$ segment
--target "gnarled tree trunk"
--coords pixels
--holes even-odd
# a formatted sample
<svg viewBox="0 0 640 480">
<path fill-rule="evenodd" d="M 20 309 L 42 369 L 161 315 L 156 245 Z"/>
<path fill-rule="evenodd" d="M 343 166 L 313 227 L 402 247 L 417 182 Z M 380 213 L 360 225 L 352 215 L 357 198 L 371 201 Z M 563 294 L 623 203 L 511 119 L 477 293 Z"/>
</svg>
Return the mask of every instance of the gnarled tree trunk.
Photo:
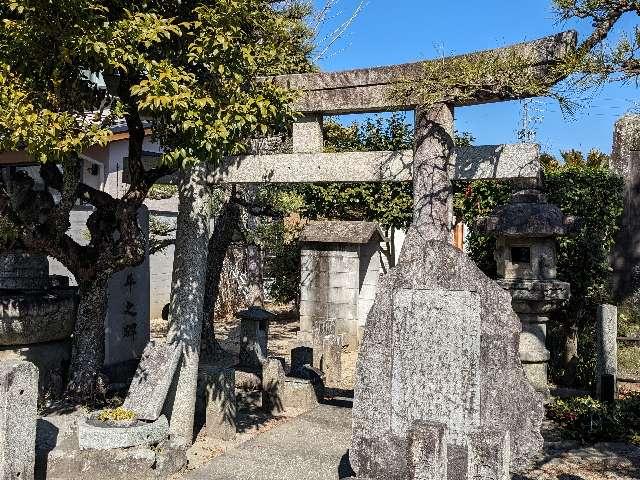
<svg viewBox="0 0 640 480">
<path fill-rule="evenodd" d="M 201 355 L 204 360 L 213 360 L 218 347 L 215 338 L 214 322 L 216 302 L 218 298 L 220 289 L 220 282 L 225 258 L 233 239 L 233 235 L 240 219 L 240 207 L 228 199 L 223 206 L 221 211 L 216 219 L 213 233 L 209 239 L 207 264 L 206 285 L 204 300 L 201 348 Z"/>
<path fill-rule="evenodd" d="M 107 290 L 110 274 L 100 274 L 95 279 L 87 280 L 78 279 L 79 289 L 79 302 L 73 338 L 73 344 L 69 382 L 67 388 L 67 394 L 72 397 L 91 401 L 97 395 L 105 393 L 105 386 L 100 375 L 103 366 L 105 354 L 105 327 L 104 323 L 107 309 Z"/>
</svg>

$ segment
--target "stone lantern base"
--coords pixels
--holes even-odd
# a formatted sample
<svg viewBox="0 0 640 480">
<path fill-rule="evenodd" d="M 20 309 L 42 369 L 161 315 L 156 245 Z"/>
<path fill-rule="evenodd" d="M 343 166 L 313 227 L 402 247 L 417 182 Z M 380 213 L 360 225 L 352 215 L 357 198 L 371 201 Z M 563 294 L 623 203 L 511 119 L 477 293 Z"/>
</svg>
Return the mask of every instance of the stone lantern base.
<svg viewBox="0 0 640 480">
<path fill-rule="evenodd" d="M 547 396 L 549 395 L 548 380 L 548 365 L 550 354 L 546 347 L 547 327 L 549 313 L 558 309 L 570 296 L 570 287 L 568 283 L 555 280 L 504 280 L 497 280 L 501 287 L 510 292 L 512 299 L 512 305 L 522 323 L 522 331 L 520 337 L 519 354 L 527 377 L 536 390 Z"/>
</svg>

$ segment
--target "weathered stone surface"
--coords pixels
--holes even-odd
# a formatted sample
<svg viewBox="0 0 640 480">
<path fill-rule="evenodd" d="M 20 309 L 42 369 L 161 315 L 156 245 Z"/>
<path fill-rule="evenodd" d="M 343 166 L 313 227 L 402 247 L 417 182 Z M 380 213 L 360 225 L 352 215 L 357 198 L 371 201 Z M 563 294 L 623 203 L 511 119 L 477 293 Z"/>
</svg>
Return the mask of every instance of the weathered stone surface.
<svg viewBox="0 0 640 480">
<path fill-rule="evenodd" d="M 135 421 L 128 425 L 116 425 L 120 422 L 102 422 L 93 415 L 78 421 L 78 440 L 80 449 L 88 449 L 105 450 L 119 448 L 125 448 L 143 445 L 152 445 L 160 443 L 168 437 L 169 431 L 169 424 L 165 416 L 161 416 L 153 422 Z"/>
<path fill-rule="evenodd" d="M 0 346 L 24 345 L 62 340 L 70 337 L 75 323 L 75 311 L 77 303 L 77 297 L 75 289 L 56 289 L 41 291 L 37 293 L 4 293 L 0 295 Z"/>
<path fill-rule="evenodd" d="M 504 431 L 496 430 L 489 428 L 480 428 L 470 434 L 468 441 L 468 480 L 510 480 L 510 450 L 509 431 Z"/>
<path fill-rule="evenodd" d="M 38 370 L 32 363 L 21 361 L 0 362 L 0 480 L 14 480 L 18 479 L 33 480 L 34 476 L 37 403 L 38 395 Z"/>
<path fill-rule="evenodd" d="M 296 120 L 293 125 L 293 153 L 302 153 L 323 152 L 323 146 L 322 115 L 307 115 Z"/>
<path fill-rule="evenodd" d="M 107 311 L 105 322 L 105 357 L 104 364 L 108 366 L 140 358 L 150 339 L 150 264 L 148 248 L 149 224 L 149 212 L 146 206 L 142 206 L 138 211 L 138 223 L 145 237 L 145 254 L 144 261 L 139 265 L 125 269 L 114 274 L 109 281 Z"/>
<path fill-rule="evenodd" d="M 23 346 L 9 347 L 0 347 L 0 362 L 15 360 L 22 361 L 28 361 L 34 364 L 37 368 L 39 372 L 38 387 L 40 399 L 46 398 L 53 399 L 60 398 L 64 390 L 65 385 L 64 381 L 68 367 L 71 354 L 71 339 L 67 339 L 62 341 L 50 342 Z"/>
<path fill-rule="evenodd" d="M 310 243 L 335 243 L 358 244 L 365 244 L 371 241 L 382 242 L 387 240 L 377 223 L 373 222 L 355 221 L 311 221 L 305 226 L 300 235 L 299 242 Z"/>
<path fill-rule="evenodd" d="M 447 445 L 448 441 L 446 428 L 445 424 L 433 422 L 415 422 L 409 433 L 408 458 L 410 478 L 416 480 L 442 480 L 447 478 L 447 464 L 448 460 L 447 451 Z"/>
<path fill-rule="evenodd" d="M 46 256 L 28 254 L 19 252 L 0 254 L 0 289 L 12 289 L 41 290 L 46 289 L 50 286 L 49 279 L 49 264 Z"/>
<path fill-rule="evenodd" d="M 180 359 L 181 354 L 180 349 L 173 345 L 168 345 L 163 342 L 150 341 L 143 354 L 125 400 L 124 407 L 136 413 L 138 419 L 153 421 L 159 418 Z"/>
<path fill-rule="evenodd" d="M 241 319 L 240 326 L 241 333 L 240 340 L 239 365 L 246 367 L 260 369 L 267 358 L 268 354 L 267 346 L 268 337 L 269 323 L 275 316 L 275 315 L 259 307 L 252 307 L 247 310 L 239 312 L 235 315 Z"/>
<path fill-rule="evenodd" d="M 393 95 L 393 89 L 401 82 L 417 81 L 424 72 L 424 62 L 337 72 L 285 75 L 276 77 L 276 81 L 285 86 L 303 90 L 303 95 L 296 101 L 295 109 L 302 112 L 321 112 L 332 114 L 383 111 L 415 108 L 419 103 L 419 98 L 409 95 Z M 472 53 L 464 55 L 469 61 L 484 59 L 489 55 L 503 56 L 508 55 L 515 55 L 527 60 L 539 75 L 539 80 L 545 80 L 550 67 L 568 55 L 575 47 L 577 40 L 577 33 L 573 30 L 534 41 L 483 52 Z M 458 104 L 464 105 L 503 101 L 505 97 L 492 95 Z M 455 60 L 456 56 L 444 59 L 432 60 L 438 62 Z"/>
<path fill-rule="evenodd" d="M 231 368 L 225 368 L 210 366 L 200 366 L 199 373 L 199 391 L 202 391 L 206 417 L 205 422 L 205 428 L 206 436 L 213 439 L 230 440 L 235 438 L 236 433 L 237 409 L 235 389 L 235 370 Z"/>
<path fill-rule="evenodd" d="M 602 398 L 602 379 L 603 375 L 612 375 L 614 378 L 614 387 L 617 377 L 617 357 L 618 353 L 617 344 L 617 332 L 618 310 L 616 306 L 612 305 L 599 305 L 597 311 L 597 320 L 596 324 L 597 342 L 596 389 L 598 398 Z"/>
<path fill-rule="evenodd" d="M 400 151 L 317 153 L 307 153 L 239 156 L 226 158 L 220 168 L 213 172 L 208 181 L 214 183 L 295 183 L 411 181 L 414 158 L 413 151 Z M 540 173 L 539 146 L 532 144 L 508 144 L 465 147 L 456 149 L 452 162 L 451 174 L 455 180 L 522 178 L 536 180 Z"/>
<path fill-rule="evenodd" d="M 453 109 L 451 105 L 439 104 L 428 107 L 419 107 L 415 113 L 415 156 L 413 176 L 413 217 L 412 226 L 423 236 L 430 239 L 447 240 L 450 234 L 453 223 L 453 202 L 452 185 L 450 179 L 450 173 L 453 166 L 454 138 L 454 126 Z"/>
<path fill-rule="evenodd" d="M 632 298 L 635 305 L 639 305 L 640 289 L 640 197 L 638 193 L 640 185 L 640 115 L 627 115 L 616 121 L 613 139 L 613 149 L 610 163 L 613 170 L 623 177 L 624 183 L 624 208 L 621 220 L 621 227 L 616 240 L 612 264 L 613 268 L 613 287 L 614 293 L 619 301 Z"/>
<path fill-rule="evenodd" d="M 277 359 L 269 358 L 263 366 L 262 374 L 263 378 L 262 406 L 265 411 L 275 415 L 281 414 L 285 409 L 284 394 L 285 396 L 285 372 L 281 361 Z"/>
<path fill-rule="evenodd" d="M 342 337 L 338 335 L 328 335 L 323 338 L 322 347 L 322 357 L 320 361 L 320 368 L 325 374 L 325 383 L 328 388 L 340 388 L 342 379 L 342 360 L 343 344 Z"/>
<path fill-rule="evenodd" d="M 284 385 L 284 411 L 290 411 L 305 412 L 311 410 L 319 405 L 316 389 L 312 380 L 300 378 L 286 377 Z"/>
<path fill-rule="evenodd" d="M 77 435 L 71 435 L 61 440 L 57 446 L 47 454 L 44 464 L 46 480 L 128 480 L 132 479 L 141 480 L 163 480 L 180 471 L 187 463 L 186 451 L 169 440 L 161 443 L 156 447 L 141 446 L 121 449 L 99 450 L 80 450 Z"/>
<path fill-rule="evenodd" d="M 407 478 L 407 442 L 410 425 L 416 421 L 444 422 L 451 431 L 449 443 L 451 471 L 463 464 L 466 472 L 466 452 L 459 451 L 474 428 L 489 426 L 509 432 L 512 455 L 511 466 L 516 468 L 526 465 L 542 446 L 540 427 L 543 416 L 542 399 L 527 382 L 518 355 L 520 321 L 513 311 L 509 294 L 484 275 L 470 259 L 447 242 L 423 240 L 413 227 L 405 242 L 399 263 L 382 281 L 368 319 L 358 364 L 353 414 L 354 428 L 350 457 L 353 466 L 360 476 L 393 479 Z"/>
<path fill-rule="evenodd" d="M 547 203 L 545 196 L 536 190 L 526 190 L 514 194 L 508 204 L 497 208 L 487 217 L 480 219 L 477 226 L 486 233 L 506 237 L 526 237 L 531 238 L 561 236 L 566 235 L 574 231 L 578 224 L 576 217 L 566 217 L 558 206 Z"/>
</svg>

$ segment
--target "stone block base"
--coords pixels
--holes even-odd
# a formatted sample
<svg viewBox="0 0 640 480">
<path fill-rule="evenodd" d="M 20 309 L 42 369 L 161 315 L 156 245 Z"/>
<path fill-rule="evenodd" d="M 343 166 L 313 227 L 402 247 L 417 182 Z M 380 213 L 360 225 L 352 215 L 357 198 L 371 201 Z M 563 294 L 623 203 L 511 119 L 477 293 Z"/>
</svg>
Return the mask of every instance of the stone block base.
<svg viewBox="0 0 640 480">
<path fill-rule="evenodd" d="M 49 480 L 128 480 L 132 479 L 141 480 L 155 480 L 164 479 L 180 471 L 186 466 L 187 460 L 185 451 L 169 441 L 160 444 L 158 448 L 138 447 L 123 449 L 99 450 L 79 450 L 77 435 L 72 435 L 62 440 L 59 445 L 45 456 L 39 458 L 38 465 L 37 478 L 45 478 Z"/>
</svg>

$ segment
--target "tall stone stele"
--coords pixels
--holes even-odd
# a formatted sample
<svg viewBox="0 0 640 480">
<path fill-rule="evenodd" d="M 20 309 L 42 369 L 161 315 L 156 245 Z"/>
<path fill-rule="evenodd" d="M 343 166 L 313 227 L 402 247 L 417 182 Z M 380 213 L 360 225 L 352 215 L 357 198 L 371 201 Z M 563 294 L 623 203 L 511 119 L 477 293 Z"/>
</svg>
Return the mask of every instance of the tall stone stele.
<svg viewBox="0 0 640 480">
<path fill-rule="evenodd" d="M 615 125 L 612 156 L 610 162 L 611 169 L 623 177 L 624 183 L 624 208 L 621 223 L 621 227 L 617 237 L 613 257 L 613 291 L 617 301 L 621 302 L 630 299 L 636 308 L 640 303 L 640 133 L 640 115 L 626 115 L 617 121 Z"/>
<path fill-rule="evenodd" d="M 556 238 L 570 233 L 575 229 L 576 221 L 574 217 L 565 217 L 559 207 L 548 203 L 544 195 L 536 190 L 525 190 L 514 194 L 509 203 L 494 210 L 491 215 L 479 220 L 477 228 L 496 237 L 495 257 L 500 286 L 511 293 L 513 307 L 522 323 L 519 347 L 519 355 L 528 378 L 535 388 L 546 395 L 549 393 L 547 382 L 547 368 L 550 355 L 546 347 L 548 315 L 570 298 L 570 284 L 557 280 L 557 263 Z"/>
</svg>

